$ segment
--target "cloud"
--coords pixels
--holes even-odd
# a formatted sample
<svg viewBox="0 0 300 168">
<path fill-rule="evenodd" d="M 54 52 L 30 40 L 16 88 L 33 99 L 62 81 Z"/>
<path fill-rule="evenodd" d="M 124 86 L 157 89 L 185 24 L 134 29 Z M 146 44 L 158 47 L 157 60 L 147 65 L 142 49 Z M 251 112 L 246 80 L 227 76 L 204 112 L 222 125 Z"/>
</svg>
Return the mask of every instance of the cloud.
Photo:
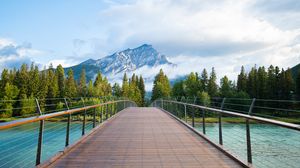
<svg viewBox="0 0 300 168">
<path fill-rule="evenodd" d="M 33 62 L 32 56 L 38 55 L 42 53 L 42 52 L 38 50 L 32 49 L 31 44 L 29 43 L 18 44 L 12 40 L 3 38 L 0 38 L 0 71 L 1 71 L 5 68 L 9 69 L 14 68 L 18 68 L 24 63 L 29 64 L 32 62 Z"/>
<path fill-rule="evenodd" d="M 232 54 L 238 52 L 246 52 L 263 49 L 278 43 L 284 43 L 291 40 L 295 36 L 295 32 L 291 31 L 284 31 L 274 26 L 268 22 L 253 15 L 248 10 L 248 6 L 254 4 L 249 1 L 244 1 L 238 2 L 230 0 L 226 0 L 221 2 L 217 1 L 210 2 L 189 0 L 190 1 L 169 1 L 152 0 L 148 1 L 137 1 L 131 4 L 125 4 L 115 5 L 100 13 L 105 18 L 99 21 L 106 26 L 108 37 L 113 45 L 136 46 L 145 42 L 150 43 L 161 51 L 169 55 L 178 55 L 182 54 L 202 56 L 211 56 Z"/>
</svg>

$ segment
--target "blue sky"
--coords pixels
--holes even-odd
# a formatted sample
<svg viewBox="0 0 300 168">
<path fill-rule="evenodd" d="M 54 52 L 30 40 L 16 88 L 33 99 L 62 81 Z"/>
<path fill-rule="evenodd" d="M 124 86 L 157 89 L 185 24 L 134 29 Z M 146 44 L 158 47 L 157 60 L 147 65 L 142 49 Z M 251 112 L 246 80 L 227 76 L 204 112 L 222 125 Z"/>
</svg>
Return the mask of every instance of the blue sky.
<svg viewBox="0 0 300 168">
<path fill-rule="evenodd" d="M 22 63 L 34 61 L 42 66 L 47 65 L 51 62 L 55 65 L 60 64 L 67 66 L 73 65 L 90 58 L 98 59 L 114 52 L 128 48 L 133 48 L 145 43 L 151 44 L 159 51 L 168 56 L 170 61 L 178 64 L 177 69 L 164 67 L 171 78 L 192 71 L 200 71 L 204 68 L 215 67 L 220 76 L 226 74 L 233 79 L 238 72 L 241 65 L 251 68 L 254 64 L 267 66 L 272 64 L 287 68 L 300 63 L 300 0 L 225 0 L 221 1 L 217 0 L 123 0 L 116 1 L 112 0 L 67 0 L 63 1 L 59 0 L 44 1 L 30 0 L 23 1 L 17 0 L 0 1 L 0 69 L 18 66 Z M 148 73 L 158 70 L 145 69 Z"/>
</svg>

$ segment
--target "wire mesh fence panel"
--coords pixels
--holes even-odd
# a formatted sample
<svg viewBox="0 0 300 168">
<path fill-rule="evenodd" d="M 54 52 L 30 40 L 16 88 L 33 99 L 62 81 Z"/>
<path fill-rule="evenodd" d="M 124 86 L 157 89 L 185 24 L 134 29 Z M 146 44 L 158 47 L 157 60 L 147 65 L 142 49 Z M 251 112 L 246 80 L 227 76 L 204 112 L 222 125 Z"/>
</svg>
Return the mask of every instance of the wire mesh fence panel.
<svg viewBox="0 0 300 168">
<path fill-rule="evenodd" d="M 21 166 L 26 165 L 29 167 L 34 167 L 35 165 L 36 152 L 37 150 L 38 134 L 39 124 L 35 122 L 36 123 L 31 123 L 23 125 L 18 126 L 4 130 L 0 130 L 0 167 L 23 167 Z"/>
</svg>

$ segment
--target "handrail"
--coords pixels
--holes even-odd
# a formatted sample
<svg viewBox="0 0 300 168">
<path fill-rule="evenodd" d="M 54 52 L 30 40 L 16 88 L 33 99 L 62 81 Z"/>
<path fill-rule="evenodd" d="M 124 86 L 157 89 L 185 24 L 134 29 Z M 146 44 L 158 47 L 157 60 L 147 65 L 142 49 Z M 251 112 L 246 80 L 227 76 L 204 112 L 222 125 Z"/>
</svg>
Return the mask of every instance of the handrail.
<svg viewBox="0 0 300 168">
<path fill-rule="evenodd" d="M 96 127 L 96 119 L 97 107 L 101 107 L 100 111 L 101 123 L 103 122 L 103 113 L 105 113 L 105 120 L 107 120 L 114 115 L 120 111 L 116 106 L 121 105 L 121 110 L 129 107 L 136 106 L 135 102 L 127 99 L 117 100 L 113 100 L 113 99 L 103 103 L 100 103 L 87 106 L 86 105 L 83 98 L 81 98 L 82 104 L 83 102 L 83 107 L 76 108 L 70 109 L 66 98 L 63 98 L 67 110 L 59 111 L 53 113 L 43 114 L 41 111 L 39 101 L 35 98 L 36 103 L 37 111 L 39 115 L 37 116 L 20 119 L 13 121 L 2 123 L 0 123 L 0 130 L 2 130 L 34 122 L 39 122 L 37 150 L 36 155 L 36 160 L 35 165 L 37 166 L 41 164 L 41 160 L 43 144 L 43 138 L 45 122 L 46 119 L 53 118 L 59 116 L 67 116 L 65 140 L 65 147 L 68 147 L 70 143 L 70 134 L 71 114 L 76 113 L 83 112 L 83 117 L 81 129 L 82 133 L 82 137 L 85 135 L 87 115 L 87 110 L 94 109 L 92 113 L 93 113 L 92 129 Z M 8 162 L 4 163 L 7 164 Z M 108 115 L 109 112 L 109 117 Z"/>
<path fill-rule="evenodd" d="M 37 116 L 21 119 L 16 120 L 2 123 L 0 123 L 0 130 L 6 129 L 17 126 L 33 122 L 35 122 L 51 118 L 64 115 L 70 114 L 78 112 L 85 110 L 96 108 L 101 106 L 113 103 L 124 102 L 129 102 L 134 103 L 133 101 L 127 100 L 119 100 L 115 101 L 111 101 L 94 105 L 77 108 L 74 109 L 61 111 L 53 113 Z"/>
<path fill-rule="evenodd" d="M 218 147 L 224 148 L 223 144 L 222 127 L 222 115 L 224 114 L 237 117 L 244 118 L 245 120 L 245 126 L 246 142 L 248 167 L 252 167 L 252 154 L 251 141 L 250 124 L 250 120 L 258 121 L 258 122 L 271 124 L 286 128 L 293 130 L 300 131 L 300 125 L 296 124 L 279 121 L 275 120 L 252 115 L 252 110 L 254 107 L 255 99 L 252 99 L 252 102 L 248 110 L 248 114 L 243 114 L 231 111 L 224 110 L 224 104 L 226 98 L 223 98 L 221 105 L 218 109 L 210 107 L 204 106 L 183 102 L 165 99 L 158 99 L 153 102 L 152 106 L 160 108 L 177 117 L 179 114 L 177 110 L 177 115 L 168 109 L 176 105 L 183 105 L 184 121 L 180 118 L 177 119 L 187 124 L 187 106 L 191 107 L 193 108 L 191 116 L 191 128 L 195 131 L 195 108 L 201 109 L 200 114 L 202 113 L 202 133 L 198 134 L 202 136 L 212 144 Z M 205 113 L 214 112 L 218 114 L 217 119 L 218 127 L 219 136 L 218 134 L 219 139 L 219 143 L 214 142 L 208 138 L 206 138 L 206 123 L 205 118 L 206 120 Z M 232 153 L 225 149 L 224 152 L 230 156 L 235 157 Z M 242 163 L 244 162 L 238 159 Z"/>
<path fill-rule="evenodd" d="M 204 106 L 197 105 L 188 103 L 181 102 L 170 100 L 162 100 L 165 102 L 175 103 L 179 104 L 186 105 L 194 107 L 197 107 L 204 110 L 213 111 L 220 113 L 231 115 L 239 117 L 243 117 L 244 118 L 258 121 L 272 124 L 280 126 L 287 128 L 293 129 L 299 131 L 300 131 L 300 125 L 296 124 L 279 121 L 256 116 L 245 114 L 238 113 L 225 110 L 217 109 Z"/>
</svg>

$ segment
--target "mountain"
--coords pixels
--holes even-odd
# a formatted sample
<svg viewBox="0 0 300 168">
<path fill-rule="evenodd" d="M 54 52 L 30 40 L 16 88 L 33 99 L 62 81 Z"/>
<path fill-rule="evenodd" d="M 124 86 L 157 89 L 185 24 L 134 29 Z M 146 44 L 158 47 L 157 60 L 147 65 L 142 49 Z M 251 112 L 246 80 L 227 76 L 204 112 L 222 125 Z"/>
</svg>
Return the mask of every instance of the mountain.
<svg viewBox="0 0 300 168">
<path fill-rule="evenodd" d="M 175 65 L 168 61 L 165 55 L 161 54 L 155 49 L 151 45 L 145 44 L 133 49 L 127 49 L 102 58 L 97 60 L 89 59 L 77 65 L 71 67 L 65 68 L 65 74 L 71 68 L 74 72 L 75 79 L 79 79 L 82 68 L 85 68 L 86 71 L 87 81 L 95 78 L 97 73 L 100 72 L 106 76 L 114 77 L 119 76 L 117 77 L 123 76 L 124 72 L 130 73 L 135 71 L 141 68 L 146 66 L 151 68 L 152 67 L 156 67 L 160 65 L 170 65 L 174 66 Z"/>
</svg>

